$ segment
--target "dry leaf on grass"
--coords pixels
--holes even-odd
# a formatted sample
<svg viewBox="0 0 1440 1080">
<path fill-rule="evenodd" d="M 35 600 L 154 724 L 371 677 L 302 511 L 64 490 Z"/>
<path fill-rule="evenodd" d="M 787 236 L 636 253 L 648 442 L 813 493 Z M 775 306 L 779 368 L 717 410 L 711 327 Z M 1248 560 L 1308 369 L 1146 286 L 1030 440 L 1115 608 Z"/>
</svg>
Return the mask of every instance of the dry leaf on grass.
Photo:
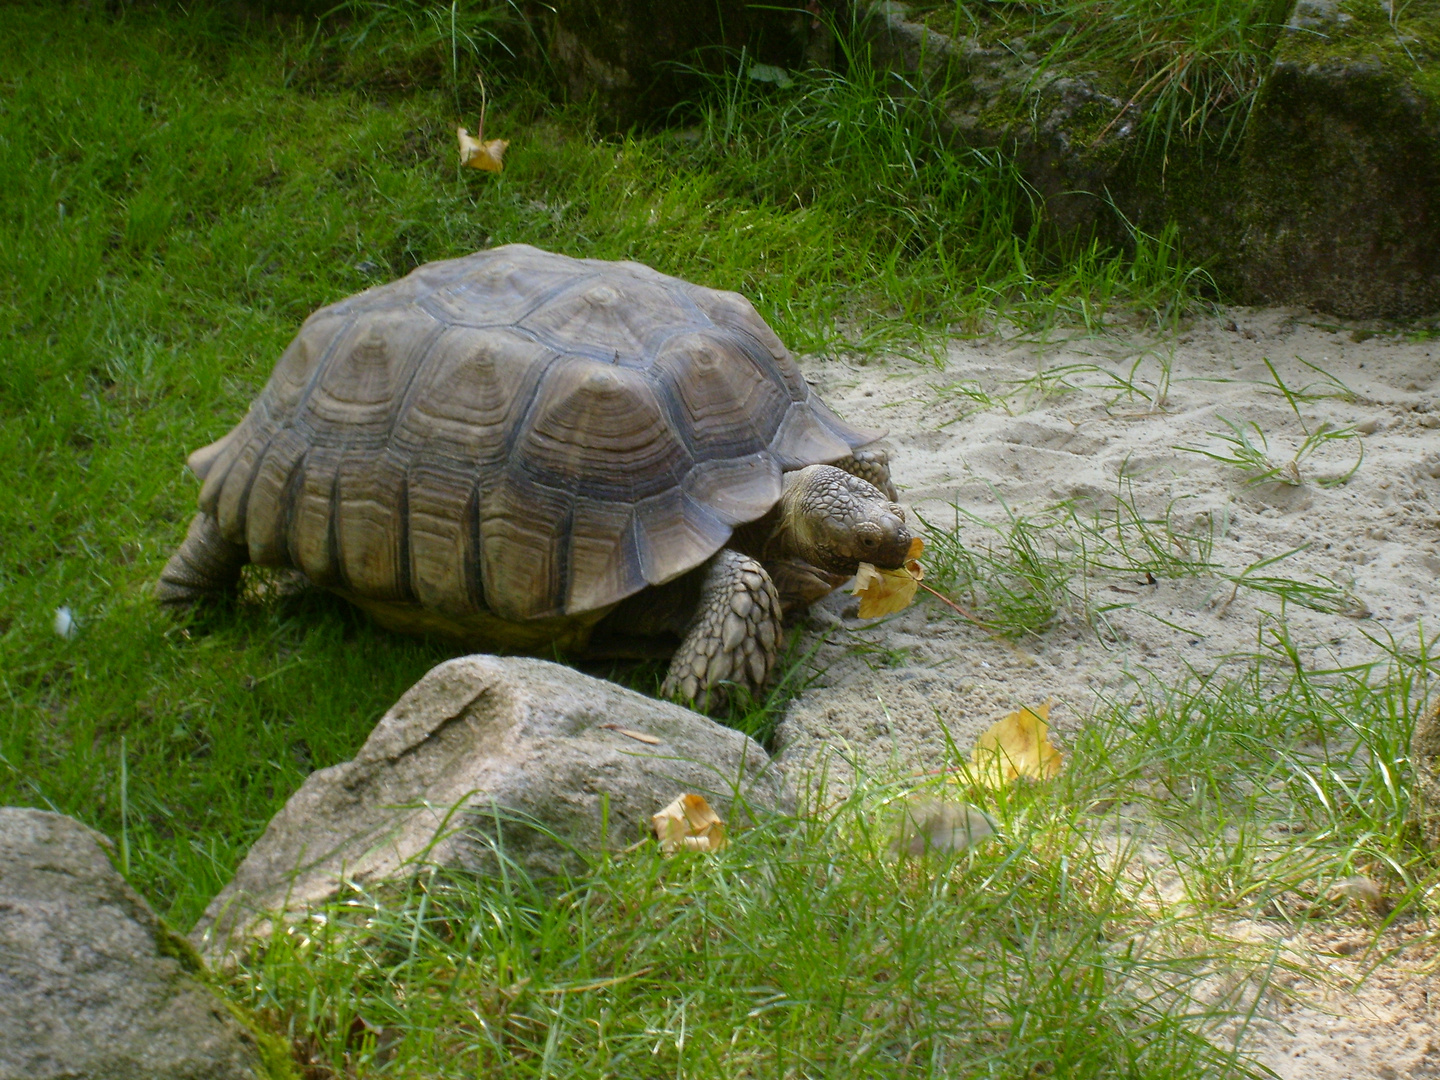
<svg viewBox="0 0 1440 1080">
<path fill-rule="evenodd" d="M 704 798 L 698 795 L 686 793 L 679 796 L 670 804 L 652 817 L 652 825 L 663 852 L 668 855 L 681 850 L 706 851 L 717 851 L 726 845 L 725 826 Z"/>
<path fill-rule="evenodd" d="M 509 140 L 499 139 L 482 141 L 483 129 L 477 133 L 477 137 L 471 137 L 466 128 L 461 127 L 457 129 L 461 165 L 497 173 L 503 171 L 503 154 L 509 144 Z"/>
<path fill-rule="evenodd" d="M 1021 776 L 1034 779 L 1049 779 L 1059 773 L 1064 755 L 1048 740 L 1048 719 L 1051 703 L 1047 702 L 1033 710 L 1023 707 L 993 725 L 980 736 L 972 752 L 971 759 L 977 779 L 988 787 L 1002 787 Z"/>
<path fill-rule="evenodd" d="M 913 600 L 923 576 L 923 568 L 917 560 L 924 548 L 923 539 L 917 537 L 912 540 L 904 565 L 900 568 L 892 570 L 878 568 L 867 562 L 860 562 L 851 592 L 860 598 L 859 617 L 868 619 L 896 613 L 907 607 Z"/>
<path fill-rule="evenodd" d="M 483 79 L 477 75 L 482 97 L 482 106 L 476 134 L 472 137 L 464 126 L 457 129 L 460 164 L 484 171 L 503 172 L 503 155 L 509 144 L 508 140 L 500 139 L 484 140 L 484 133 L 487 99 Z"/>
</svg>

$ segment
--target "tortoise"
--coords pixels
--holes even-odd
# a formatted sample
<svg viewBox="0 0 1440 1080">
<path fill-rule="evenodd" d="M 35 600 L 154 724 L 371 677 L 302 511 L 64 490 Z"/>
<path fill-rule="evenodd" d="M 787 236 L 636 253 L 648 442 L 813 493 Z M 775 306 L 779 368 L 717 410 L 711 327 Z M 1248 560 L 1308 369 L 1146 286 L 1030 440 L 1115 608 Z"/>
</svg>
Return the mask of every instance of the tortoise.
<svg viewBox="0 0 1440 1080">
<path fill-rule="evenodd" d="M 903 565 L 911 540 L 876 434 L 848 426 L 813 393 L 782 342 L 741 295 L 693 285 L 636 263 L 575 259 L 516 244 L 421 266 L 407 276 L 320 309 L 305 322 L 243 420 L 221 439 L 190 454 L 188 466 L 202 481 L 198 512 L 155 587 L 160 602 L 178 607 L 236 588 L 244 564 L 292 568 L 365 609 L 385 628 L 448 638 L 474 648 L 547 654 L 557 650 L 603 656 L 674 655 L 661 693 L 713 708 L 736 686 L 761 689 L 781 647 L 783 620 L 852 576 L 861 560 L 889 569 Z"/>
</svg>

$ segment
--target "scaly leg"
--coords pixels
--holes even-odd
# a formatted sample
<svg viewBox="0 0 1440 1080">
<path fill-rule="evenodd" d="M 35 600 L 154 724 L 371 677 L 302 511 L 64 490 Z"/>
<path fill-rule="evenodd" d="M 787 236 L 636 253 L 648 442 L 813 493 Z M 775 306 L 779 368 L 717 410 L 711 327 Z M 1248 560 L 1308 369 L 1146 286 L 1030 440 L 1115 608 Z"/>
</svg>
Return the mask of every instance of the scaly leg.
<svg viewBox="0 0 1440 1080">
<path fill-rule="evenodd" d="M 177 607 L 187 606 L 205 597 L 233 590 L 238 582 L 242 567 L 250 561 L 246 545 L 234 544 L 224 538 L 215 519 L 204 513 L 197 513 L 191 522 L 185 540 L 168 562 L 155 586 L 155 596 L 162 605 Z"/>
<path fill-rule="evenodd" d="M 693 703 L 698 710 L 721 708 L 727 699 L 726 683 L 757 693 L 762 689 L 775 663 L 782 640 L 780 602 L 774 585 L 759 562 L 731 549 L 722 549 L 708 563 L 696 612 L 672 661 L 661 691 L 662 696 Z"/>
<path fill-rule="evenodd" d="M 835 467 L 862 479 L 874 486 L 893 502 L 899 498 L 891 477 L 888 451 L 882 449 L 869 447 L 856 450 L 851 456 L 832 463 Z"/>
</svg>

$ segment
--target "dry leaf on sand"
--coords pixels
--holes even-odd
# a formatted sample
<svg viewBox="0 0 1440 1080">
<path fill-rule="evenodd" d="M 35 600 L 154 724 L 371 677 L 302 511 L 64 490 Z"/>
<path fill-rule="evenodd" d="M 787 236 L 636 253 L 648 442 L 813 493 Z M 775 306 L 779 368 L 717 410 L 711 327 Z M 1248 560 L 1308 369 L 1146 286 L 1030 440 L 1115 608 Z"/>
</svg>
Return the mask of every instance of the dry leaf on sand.
<svg viewBox="0 0 1440 1080">
<path fill-rule="evenodd" d="M 717 851 L 726 845 L 725 826 L 704 798 L 698 795 L 686 793 L 679 796 L 670 804 L 652 817 L 652 825 L 663 852 L 668 855 L 681 850 L 704 851 Z"/>
<path fill-rule="evenodd" d="M 1047 702 L 1033 710 L 1023 707 L 993 725 L 980 736 L 972 752 L 971 759 L 977 779 L 988 787 L 1001 787 L 1021 776 L 1034 779 L 1050 779 L 1060 771 L 1063 758 L 1061 752 L 1048 740 L 1048 719 L 1051 703 Z"/>
<path fill-rule="evenodd" d="M 878 568 L 869 563 L 860 562 L 851 592 L 860 598 L 859 617 L 868 619 L 896 613 L 907 607 L 913 600 L 923 576 L 923 568 L 917 560 L 924 548 L 923 539 L 917 537 L 912 540 L 905 563 L 901 568 L 892 570 Z"/>
<path fill-rule="evenodd" d="M 485 141 L 478 137 L 471 137 L 466 128 L 461 127 L 457 129 L 461 165 L 497 173 L 503 171 L 503 154 L 509 144 L 509 140 L 497 139 Z M 483 135 L 483 130 L 476 134 Z"/>
</svg>

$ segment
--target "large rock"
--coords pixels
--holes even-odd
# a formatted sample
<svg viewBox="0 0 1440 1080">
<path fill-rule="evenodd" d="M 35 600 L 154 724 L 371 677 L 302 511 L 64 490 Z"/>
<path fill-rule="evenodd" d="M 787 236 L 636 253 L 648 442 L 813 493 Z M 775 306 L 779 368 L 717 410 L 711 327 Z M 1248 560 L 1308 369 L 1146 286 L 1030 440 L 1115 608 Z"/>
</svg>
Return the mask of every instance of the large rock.
<svg viewBox="0 0 1440 1080">
<path fill-rule="evenodd" d="M 1276 48 L 1274 65 L 1255 108 L 1247 138 L 1245 232 L 1240 261 L 1247 302 L 1300 303 L 1347 317 L 1412 318 L 1440 313 L 1440 0 L 1393 5 L 1398 13 L 1392 24 L 1389 0 L 1300 0 Z"/>
<path fill-rule="evenodd" d="M 242 946 L 245 934 L 264 931 L 266 913 L 299 910 L 334 896 L 345 883 L 368 886 L 435 865 L 480 875 L 495 871 L 497 847 L 532 874 L 549 875 L 580 864 L 580 852 L 624 847 L 644 835 L 651 816 L 684 791 L 703 795 L 727 818 L 745 810 L 771 810 L 787 800 L 781 779 L 758 743 L 701 715 L 546 661 L 476 655 L 448 661 L 431 670 L 384 715 L 354 760 L 313 773 L 275 818 L 192 932 L 192 941 L 211 957 L 224 958 Z M 647 735 L 656 742 L 637 740 L 620 729 Z M 745 808 L 731 805 L 739 792 Z"/>
<path fill-rule="evenodd" d="M 0 807 L 0 1080 L 250 1080 L 291 1075 L 278 1063 L 267 1066 L 258 1041 L 195 975 L 199 965 L 190 948 L 167 932 L 142 898 L 116 872 L 94 832 L 70 818 L 46 811 Z"/>
</svg>

